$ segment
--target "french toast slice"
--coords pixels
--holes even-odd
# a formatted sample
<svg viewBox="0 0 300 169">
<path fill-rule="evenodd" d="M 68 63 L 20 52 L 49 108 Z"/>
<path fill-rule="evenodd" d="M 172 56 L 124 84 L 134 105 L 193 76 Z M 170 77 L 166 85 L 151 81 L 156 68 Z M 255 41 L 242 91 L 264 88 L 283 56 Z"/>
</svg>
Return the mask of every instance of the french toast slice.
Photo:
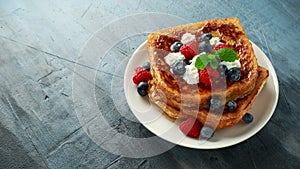
<svg viewBox="0 0 300 169">
<path fill-rule="evenodd" d="M 237 99 L 238 108 L 230 113 L 225 110 L 222 114 L 211 113 L 208 109 L 190 109 L 186 108 L 178 109 L 171 106 L 167 103 L 166 99 L 159 94 L 160 90 L 154 90 L 153 85 L 150 89 L 151 96 L 150 98 L 151 102 L 155 103 L 169 118 L 174 119 L 183 118 L 186 116 L 195 116 L 203 124 L 219 129 L 230 127 L 238 123 L 251 107 L 253 104 L 256 98 L 264 86 L 267 80 L 269 75 L 269 71 L 263 67 L 259 66 L 258 69 L 258 78 L 255 84 L 253 91 L 248 95 L 241 99 Z M 209 113 L 209 118 L 208 116 Z"/>
<path fill-rule="evenodd" d="M 224 97 L 225 102 L 232 100 L 237 100 L 239 107 L 235 112 L 222 113 L 221 118 L 218 114 L 220 121 L 216 128 L 224 128 L 232 126 L 238 122 L 251 106 L 256 96 L 253 94 L 259 92 L 268 76 L 268 70 L 258 66 L 256 57 L 253 50 L 252 45 L 247 36 L 240 22 L 237 18 L 227 18 L 225 19 L 219 19 L 211 20 L 173 27 L 160 30 L 151 33 L 148 37 L 147 45 L 151 68 L 152 80 L 148 81 L 149 87 L 148 95 L 150 101 L 156 104 L 171 118 L 179 118 L 180 116 L 189 115 L 197 116 L 197 118 L 201 123 L 205 122 L 215 126 L 215 120 L 208 121 L 206 118 L 213 119 L 213 114 L 208 116 L 209 108 L 209 102 L 212 96 Z M 201 35 L 205 33 L 210 33 L 215 37 L 219 37 L 221 42 L 225 43 L 238 54 L 238 59 L 241 64 L 241 76 L 239 81 L 235 82 L 225 81 L 225 87 L 216 88 L 212 91 L 212 87 L 207 87 L 200 83 L 196 84 L 189 84 L 179 76 L 173 74 L 169 66 L 166 62 L 164 58 L 171 52 L 170 47 L 174 42 L 179 41 L 185 33 L 190 33 L 194 35 L 199 43 Z M 244 105 L 251 105 L 249 106 L 242 106 Z"/>
<path fill-rule="evenodd" d="M 184 33 L 188 32 L 195 35 L 199 38 L 203 33 L 211 33 L 214 37 L 219 37 L 221 41 L 226 43 L 238 53 L 239 58 L 238 58 L 241 63 L 241 80 L 234 83 L 227 81 L 226 96 L 226 100 L 235 100 L 243 97 L 252 91 L 257 77 L 257 60 L 254 54 L 251 42 L 248 39 L 240 22 L 237 18 L 226 18 L 228 19 L 211 20 L 168 28 L 154 32 L 149 35 L 147 44 L 151 67 L 151 73 L 154 78 L 149 84 L 154 85 L 155 84 L 157 89 L 163 90 L 165 94 L 169 99 L 176 100 L 178 104 L 182 103 L 182 98 L 188 99 L 190 104 L 199 104 L 207 107 L 207 103 L 211 97 L 211 89 L 200 84 L 200 83 L 194 86 L 188 84 L 181 78 L 177 76 L 174 76 L 170 70 L 170 66 L 165 62 L 164 58 L 169 52 L 171 54 L 170 47 L 174 42 L 179 41 Z M 223 95 L 223 90 L 219 91 L 214 91 L 214 95 Z"/>
</svg>

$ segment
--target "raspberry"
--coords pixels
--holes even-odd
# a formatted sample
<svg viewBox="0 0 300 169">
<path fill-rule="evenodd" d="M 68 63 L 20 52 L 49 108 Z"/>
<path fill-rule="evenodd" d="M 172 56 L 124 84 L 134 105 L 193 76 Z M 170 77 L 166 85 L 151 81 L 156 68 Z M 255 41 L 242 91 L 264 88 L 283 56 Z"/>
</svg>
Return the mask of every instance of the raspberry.
<svg viewBox="0 0 300 169">
<path fill-rule="evenodd" d="M 212 83 L 211 82 L 209 75 L 207 71 L 207 69 L 203 69 L 205 70 L 199 70 L 199 81 L 206 86 L 208 86 Z"/>
<path fill-rule="evenodd" d="M 141 66 L 136 67 L 134 70 L 136 75 L 138 72 L 139 72 L 144 70 L 145 68 Z"/>
<path fill-rule="evenodd" d="M 199 78 L 200 82 L 204 84 L 206 86 L 210 86 L 212 81 L 212 80 L 216 80 L 216 79 L 220 78 L 220 75 L 218 71 L 214 69 L 209 66 L 208 66 L 203 70 L 199 70 Z"/>
<path fill-rule="evenodd" d="M 202 124 L 196 119 L 192 117 L 189 117 L 189 118 L 181 123 L 179 127 L 182 132 L 186 135 L 193 138 L 198 138 L 200 134 L 200 129 L 202 128 Z"/>
<path fill-rule="evenodd" d="M 213 49 L 211 53 L 213 53 L 218 50 L 222 48 L 229 48 L 229 45 L 228 45 L 224 43 L 219 43 L 221 44 L 217 44 Z"/>
<path fill-rule="evenodd" d="M 190 60 L 196 55 L 199 53 L 199 46 L 198 42 L 194 41 L 190 41 L 192 42 L 189 42 L 185 44 L 180 48 L 180 52 L 185 56 L 186 60 Z"/>
<path fill-rule="evenodd" d="M 219 74 L 218 70 L 214 69 L 209 66 L 206 67 L 206 68 L 210 77 L 214 80 L 220 78 L 220 74 Z"/>
<path fill-rule="evenodd" d="M 135 85 L 136 83 L 136 85 L 140 83 L 141 82 L 146 82 L 151 79 L 152 79 L 152 77 L 151 73 L 144 68 L 142 67 L 138 67 L 136 68 L 135 69 L 135 74 L 133 76 L 133 81 Z"/>
</svg>

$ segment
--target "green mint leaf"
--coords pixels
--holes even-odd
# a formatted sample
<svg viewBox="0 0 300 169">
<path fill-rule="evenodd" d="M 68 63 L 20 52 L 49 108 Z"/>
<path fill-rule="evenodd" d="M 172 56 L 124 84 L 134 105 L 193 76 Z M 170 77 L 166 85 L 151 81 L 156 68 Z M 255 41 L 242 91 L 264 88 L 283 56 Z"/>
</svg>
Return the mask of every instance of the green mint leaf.
<svg viewBox="0 0 300 169">
<path fill-rule="evenodd" d="M 220 59 L 227 62 L 231 62 L 235 61 L 238 57 L 238 54 L 233 50 L 229 48 L 222 48 L 218 50 L 217 49 L 216 53 Z"/>
<path fill-rule="evenodd" d="M 196 60 L 195 65 L 195 67 L 201 70 L 204 70 L 207 65 L 209 62 L 208 55 L 210 54 L 201 54 L 203 55 L 199 55 Z"/>
<path fill-rule="evenodd" d="M 199 56 L 196 60 L 195 65 L 195 67 L 201 70 L 203 70 L 206 66 L 202 61 Z"/>
<path fill-rule="evenodd" d="M 216 69 L 218 68 L 218 64 L 219 64 L 217 60 L 218 59 L 212 59 L 211 58 L 210 63 L 211 68 Z"/>
<path fill-rule="evenodd" d="M 211 61 L 211 59 L 215 59 L 215 55 L 214 54 L 210 54 L 207 56 Z"/>
<path fill-rule="evenodd" d="M 210 58 L 209 60 L 209 55 L 211 54 L 201 54 L 201 56 L 200 54 L 198 58 L 202 59 L 201 60 L 205 65 L 206 66 L 209 62 Z"/>
</svg>

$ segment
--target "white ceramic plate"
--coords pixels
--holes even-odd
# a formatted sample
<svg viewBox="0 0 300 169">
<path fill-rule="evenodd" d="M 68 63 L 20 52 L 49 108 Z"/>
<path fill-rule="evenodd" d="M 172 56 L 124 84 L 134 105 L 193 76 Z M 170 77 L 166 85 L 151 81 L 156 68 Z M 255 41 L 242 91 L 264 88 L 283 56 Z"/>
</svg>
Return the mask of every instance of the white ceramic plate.
<svg viewBox="0 0 300 169">
<path fill-rule="evenodd" d="M 267 82 L 249 112 L 254 116 L 254 120 L 251 124 L 246 124 L 242 121 L 233 127 L 216 131 L 213 138 L 209 140 L 200 140 L 187 137 L 180 131 L 177 123 L 164 116 L 160 109 L 153 104 L 149 102 L 147 97 L 142 97 L 138 95 L 135 84 L 132 81 L 132 76 L 134 73 L 134 68 L 141 65 L 149 59 L 147 51 L 146 42 L 140 45 L 128 62 L 125 72 L 124 81 L 124 88 L 127 101 L 130 108 L 138 120 L 150 131 L 163 139 L 175 144 L 196 149 L 215 149 L 230 146 L 241 142 L 249 138 L 258 132 L 270 119 L 276 107 L 279 93 L 279 88 L 276 73 L 270 61 L 264 53 L 253 43 L 253 48 L 258 60 L 259 65 L 263 66 L 269 70 L 270 75 Z"/>
</svg>

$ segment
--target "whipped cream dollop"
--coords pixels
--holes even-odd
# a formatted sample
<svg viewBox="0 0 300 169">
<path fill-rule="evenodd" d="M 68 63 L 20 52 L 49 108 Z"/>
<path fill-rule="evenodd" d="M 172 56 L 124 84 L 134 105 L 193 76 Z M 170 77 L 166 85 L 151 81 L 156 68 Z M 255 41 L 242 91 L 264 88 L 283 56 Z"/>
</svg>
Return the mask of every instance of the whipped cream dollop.
<svg viewBox="0 0 300 169">
<path fill-rule="evenodd" d="M 210 43 L 212 47 L 216 46 L 217 44 L 221 43 L 220 40 L 221 39 L 217 37 L 213 37 L 210 39 Z"/>
<path fill-rule="evenodd" d="M 192 65 L 187 65 L 185 66 L 186 70 L 186 72 L 184 73 L 182 78 L 189 84 L 195 84 L 199 83 L 199 77 L 198 70 L 195 66 L 191 64 Z"/>
<path fill-rule="evenodd" d="M 196 59 L 202 54 L 201 52 L 201 54 L 194 56 L 192 60 L 191 59 L 191 64 L 185 66 L 186 70 L 185 74 L 183 75 L 183 79 L 189 84 L 195 84 L 199 83 L 199 74 L 198 70 L 195 66 Z"/>
<path fill-rule="evenodd" d="M 166 56 L 164 57 L 165 61 L 170 67 L 178 60 L 184 60 L 185 58 L 186 57 L 179 52 L 175 52 L 177 53 L 170 53 Z"/>
<path fill-rule="evenodd" d="M 191 64 L 185 66 L 186 71 L 182 76 L 183 79 L 189 84 L 195 84 L 199 83 L 199 77 L 198 70 L 195 66 L 195 64 L 196 60 L 199 55 L 196 55 L 192 60 Z M 169 53 L 165 58 L 164 56 L 165 61 L 170 67 L 178 60 L 183 60 L 186 58 L 179 52 L 175 52 L 177 53 Z M 173 72 L 171 68 L 170 70 L 172 72 Z"/>
<path fill-rule="evenodd" d="M 196 41 L 196 36 L 190 33 L 187 33 L 183 34 L 183 35 L 181 39 L 181 41 L 184 45 L 185 44 L 192 41 Z"/>
<path fill-rule="evenodd" d="M 240 68 L 241 66 L 241 64 L 239 60 L 235 60 L 234 62 L 223 62 L 225 61 L 220 62 L 220 65 L 225 65 L 226 66 L 228 70 L 234 67 Z"/>
</svg>

